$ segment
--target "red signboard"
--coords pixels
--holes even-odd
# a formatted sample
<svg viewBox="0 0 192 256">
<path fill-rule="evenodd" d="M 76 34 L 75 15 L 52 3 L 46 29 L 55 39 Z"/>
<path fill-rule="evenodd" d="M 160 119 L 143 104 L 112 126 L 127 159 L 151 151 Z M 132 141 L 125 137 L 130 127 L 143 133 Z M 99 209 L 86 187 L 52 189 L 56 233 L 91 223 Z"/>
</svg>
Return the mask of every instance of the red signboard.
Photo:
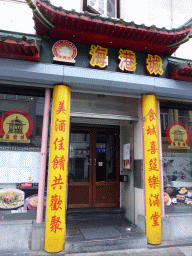
<svg viewBox="0 0 192 256">
<path fill-rule="evenodd" d="M 20 187 L 32 187 L 32 183 L 26 182 L 22 182 L 24 183 L 20 183 Z"/>
</svg>

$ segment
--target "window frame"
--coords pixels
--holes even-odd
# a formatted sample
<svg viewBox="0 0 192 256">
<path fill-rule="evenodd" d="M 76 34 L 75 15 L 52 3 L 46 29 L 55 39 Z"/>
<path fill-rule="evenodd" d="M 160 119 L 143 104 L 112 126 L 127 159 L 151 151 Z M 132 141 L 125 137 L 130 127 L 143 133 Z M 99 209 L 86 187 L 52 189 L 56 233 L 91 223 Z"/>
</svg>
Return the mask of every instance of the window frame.
<svg viewBox="0 0 192 256">
<path fill-rule="evenodd" d="M 89 11 L 87 12 L 98 14 L 104 17 L 108 17 L 117 19 L 120 18 L 120 4 L 121 0 L 114 0 L 115 2 L 115 17 L 109 16 L 107 16 L 107 11 L 103 14 L 98 10 L 93 8 L 90 3 L 92 3 L 90 2 L 94 0 L 82 0 L 81 8 L 82 6 L 82 11 Z M 105 8 L 107 8 L 107 1 L 112 1 L 110 0 L 103 0 L 105 3 L 106 1 Z M 95 0 L 98 1 L 100 0 Z"/>
</svg>

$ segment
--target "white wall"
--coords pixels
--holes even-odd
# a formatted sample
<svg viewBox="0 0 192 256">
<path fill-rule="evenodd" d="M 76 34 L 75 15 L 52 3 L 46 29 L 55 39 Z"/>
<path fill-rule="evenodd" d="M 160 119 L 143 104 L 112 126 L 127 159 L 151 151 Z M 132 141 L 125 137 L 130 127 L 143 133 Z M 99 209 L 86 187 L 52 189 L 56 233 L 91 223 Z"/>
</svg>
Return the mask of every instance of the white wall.
<svg viewBox="0 0 192 256">
<path fill-rule="evenodd" d="M 120 196 L 121 194 L 120 201 L 120 206 L 126 209 L 125 216 L 126 218 L 133 223 L 135 223 L 135 200 L 134 181 L 134 177 L 133 168 L 131 165 L 131 169 L 132 170 L 128 171 L 127 170 L 123 171 L 122 161 L 123 163 L 123 145 L 127 143 L 130 143 L 131 155 L 133 155 L 133 125 L 128 122 L 123 122 L 121 123 L 120 138 L 120 164 L 121 162 L 120 169 L 120 174 L 128 175 L 129 181 L 120 183 Z"/>
<path fill-rule="evenodd" d="M 138 106 L 138 118 L 139 118 L 138 122 L 135 123 L 134 128 L 134 159 L 137 160 L 142 160 L 143 158 L 143 129 L 142 110 L 142 103 L 140 99 Z M 143 183 L 143 189 L 134 187 L 135 193 L 135 224 L 138 225 L 138 214 L 145 215 L 145 208 L 144 189 L 144 180 Z M 143 176 L 144 178 L 144 175 Z"/>
</svg>

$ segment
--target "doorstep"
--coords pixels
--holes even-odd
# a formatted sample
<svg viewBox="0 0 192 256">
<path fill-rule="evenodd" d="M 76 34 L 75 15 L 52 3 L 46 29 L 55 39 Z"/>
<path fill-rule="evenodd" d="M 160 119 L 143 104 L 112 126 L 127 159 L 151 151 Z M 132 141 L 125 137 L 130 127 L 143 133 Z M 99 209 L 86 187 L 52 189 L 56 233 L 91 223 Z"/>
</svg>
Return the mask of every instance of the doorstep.
<svg viewBox="0 0 192 256">
<path fill-rule="evenodd" d="M 97 219 L 95 211 L 89 212 L 85 211 L 84 218 L 81 212 L 80 216 L 76 215 L 77 219 L 74 218 L 74 211 L 73 213 L 73 217 L 70 218 L 69 214 L 67 218 L 66 227 L 65 253 L 84 253 L 91 252 L 108 251 L 128 249 L 141 248 L 147 248 L 147 239 L 144 233 L 136 226 L 128 221 L 123 217 L 118 215 L 116 209 L 112 215 L 112 211 L 106 209 L 106 214 L 104 210 L 97 210 Z M 113 216 L 119 216 L 116 218 Z"/>
</svg>

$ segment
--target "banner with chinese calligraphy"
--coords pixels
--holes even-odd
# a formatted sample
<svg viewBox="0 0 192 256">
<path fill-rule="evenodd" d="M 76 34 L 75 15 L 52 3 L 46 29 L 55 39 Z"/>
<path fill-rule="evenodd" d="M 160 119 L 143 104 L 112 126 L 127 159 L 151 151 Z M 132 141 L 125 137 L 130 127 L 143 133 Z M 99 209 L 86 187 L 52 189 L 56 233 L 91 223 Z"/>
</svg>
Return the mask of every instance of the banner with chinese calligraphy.
<svg viewBox="0 0 192 256">
<path fill-rule="evenodd" d="M 54 253 L 64 250 L 65 224 L 65 211 L 66 193 L 67 171 L 68 148 L 69 126 L 70 97 L 70 87 L 63 85 L 57 85 L 54 87 L 53 98 L 52 121 L 51 131 L 50 148 L 49 164 L 48 185 L 47 201 L 46 218 L 45 246 L 45 251 Z"/>
<path fill-rule="evenodd" d="M 160 186 L 160 175 L 159 156 L 158 133 L 158 124 L 157 105 L 157 101 L 155 95 L 144 95 L 142 98 L 143 107 L 144 139 L 144 152 L 145 174 L 145 198 L 146 220 L 146 232 L 148 243 L 153 244 L 161 244 L 161 209 Z"/>
</svg>

